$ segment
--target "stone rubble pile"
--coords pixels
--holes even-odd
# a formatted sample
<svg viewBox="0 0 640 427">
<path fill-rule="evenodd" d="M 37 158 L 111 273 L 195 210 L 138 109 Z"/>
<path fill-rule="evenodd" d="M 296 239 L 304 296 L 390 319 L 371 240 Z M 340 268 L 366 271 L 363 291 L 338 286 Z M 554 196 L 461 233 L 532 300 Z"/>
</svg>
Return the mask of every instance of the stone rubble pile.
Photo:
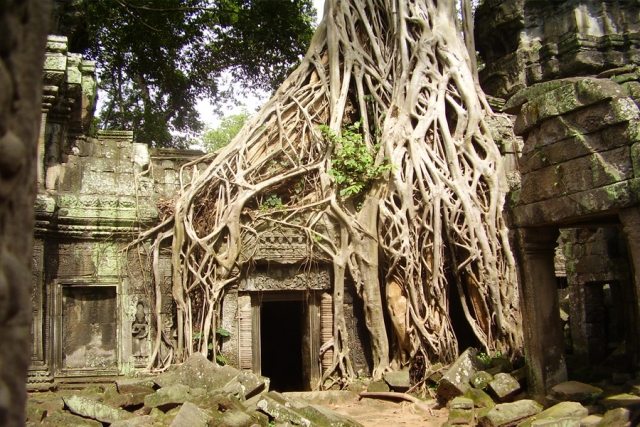
<svg viewBox="0 0 640 427">
<path fill-rule="evenodd" d="M 443 427 L 473 426 L 488 427 L 632 427 L 640 424 L 640 380 L 631 380 L 622 385 L 616 385 L 611 381 L 603 381 L 596 386 L 574 381 L 564 382 L 553 387 L 551 393 L 547 398 L 547 407 L 527 398 L 525 371 L 523 366 L 516 369 L 506 357 L 493 357 L 487 364 L 485 359 L 478 357 L 476 350 L 469 348 L 446 370 L 442 369 L 429 379 L 432 384 L 437 384 L 437 399 L 449 408 L 449 418 Z"/>
<path fill-rule="evenodd" d="M 104 389 L 94 387 L 72 394 L 64 395 L 60 404 L 45 403 L 31 398 L 27 411 L 27 426 L 73 427 L 78 426 L 145 427 L 150 426 L 191 427 L 270 427 L 291 425 L 309 427 L 362 427 L 359 423 L 321 406 L 310 404 L 301 399 L 269 390 L 269 379 L 228 366 L 217 366 L 198 353 L 189 358 L 184 364 L 175 366 L 160 375 L 151 377 L 122 379 Z"/>
</svg>

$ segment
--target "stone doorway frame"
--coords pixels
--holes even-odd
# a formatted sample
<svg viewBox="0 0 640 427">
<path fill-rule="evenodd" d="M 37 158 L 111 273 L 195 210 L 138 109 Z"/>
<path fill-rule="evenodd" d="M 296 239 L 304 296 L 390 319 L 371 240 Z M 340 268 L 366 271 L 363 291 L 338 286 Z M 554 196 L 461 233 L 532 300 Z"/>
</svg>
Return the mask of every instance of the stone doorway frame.
<svg viewBox="0 0 640 427">
<path fill-rule="evenodd" d="M 52 323 L 52 368 L 55 377 L 110 376 L 120 374 L 123 357 L 122 350 L 122 318 L 123 314 L 121 311 L 122 305 L 120 300 L 121 296 L 120 281 L 116 278 L 105 278 L 92 280 L 87 278 L 80 279 L 55 279 L 53 282 L 53 301 L 52 301 L 54 320 Z M 98 369 L 92 370 L 64 369 L 63 364 L 63 289 L 66 287 L 80 287 L 95 288 L 114 287 L 116 294 L 115 298 L 116 308 L 116 365 L 115 369 L 102 370 Z"/>
<path fill-rule="evenodd" d="M 320 362 L 317 357 L 321 345 L 320 316 L 320 303 L 322 291 L 296 290 L 286 290 L 288 291 L 249 292 L 251 298 L 252 332 L 252 371 L 261 376 L 261 310 L 263 302 L 282 301 L 302 301 L 303 305 L 302 367 L 303 385 L 309 390 L 314 390 L 320 378 Z"/>
</svg>

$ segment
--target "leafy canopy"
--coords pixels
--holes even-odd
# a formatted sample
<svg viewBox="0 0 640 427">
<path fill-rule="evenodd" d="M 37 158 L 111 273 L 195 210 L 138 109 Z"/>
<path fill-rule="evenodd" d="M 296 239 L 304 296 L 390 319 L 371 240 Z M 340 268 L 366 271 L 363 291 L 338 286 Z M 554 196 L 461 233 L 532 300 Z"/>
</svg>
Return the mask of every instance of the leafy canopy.
<svg viewBox="0 0 640 427">
<path fill-rule="evenodd" d="M 225 76 L 233 78 L 243 90 L 274 90 L 304 55 L 312 36 L 315 11 L 310 0 L 56 0 L 54 23 L 58 33 L 70 37 L 70 51 L 84 53 L 98 62 L 99 87 L 106 93 L 100 119 L 102 128 L 133 129 L 136 140 L 159 146 L 184 146 L 188 138 L 177 139 L 171 135 L 172 131 L 188 135 L 202 130 L 202 125 L 195 107 L 198 100 L 210 98 L 219 104 L 225 97 L 234 96 L 221 90 Z"/>
<path fill-rule="evenodd" d="M 245 122 L 249 119 L 250 115 L 248 111 L 244 110 L 242 112 L 224 117 L 219 126 L 214 128 L 208 127 L 203 133 L 201 137 L 202 142 L 207 152 L 212 152 L 227 145 L 238 134 Z"/>
</svg>

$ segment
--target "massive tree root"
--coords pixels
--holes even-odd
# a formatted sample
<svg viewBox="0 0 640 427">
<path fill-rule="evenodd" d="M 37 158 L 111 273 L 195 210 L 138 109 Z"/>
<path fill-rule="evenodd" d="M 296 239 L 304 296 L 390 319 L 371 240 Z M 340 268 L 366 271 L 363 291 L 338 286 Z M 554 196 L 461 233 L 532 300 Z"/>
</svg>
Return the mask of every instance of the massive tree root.
<svg viewBox="0 0 640 427">
<path fill-rule="evenodd" d="M 353 377 L 342 305 L 346 279 L 352 280 L 364 303 L 374 365 L 373 377 L 378 378 L 388 369 L 405 365 L 418 355 L 428 363 L 452 361 L 459 352 L 450 316 L 449 301 L 459 297 L 465 317 L 480 346 L 488 352 L 499 350 L 506 354 L 521 344 L 515 271 L 502 214 L 506 186 L 501 158 L 484 118 L 491 113 L 483 95 L 477 90 L 458 24 L 453 0 L 327 0 L 325 16 L 302 63 L 229 146 L 200 160 L 209 166 L 185 182 L 169 223 L 173 224 L 173 293 L 178 309 L 178 354 L 202 351 L 214 340 L 220 302 L 227 287 L 238 279 L 251 253 L 251 242 L 262 232 L 275 228 L 294 229 L 307 237 L 310 263 L 317 257 L 329 258 L 333 263 L 334 338 L 323 347 L 333 347 L 333 365 L 323 376 Z M 368 148 L 350 160 L 370 154 L 375 160 L 371 174 L 347 190 L 333 172 L 337 156 L 345 156 L 343 128 L 358 123 L 361 142 Z M 390 346 L 384 319 L 386 309 L 393 323 L 396 346 Z M 199 332 L 199 342 L 193 343 L 193 331 Z"/>
</svg>

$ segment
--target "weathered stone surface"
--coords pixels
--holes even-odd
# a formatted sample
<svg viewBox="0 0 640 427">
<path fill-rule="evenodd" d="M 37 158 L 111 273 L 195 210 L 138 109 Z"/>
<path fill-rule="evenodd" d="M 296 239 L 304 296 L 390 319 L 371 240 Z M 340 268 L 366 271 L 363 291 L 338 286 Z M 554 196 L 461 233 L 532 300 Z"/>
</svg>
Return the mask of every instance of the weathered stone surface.
<svg viewBox="0 0 640 427">
<path fill-rule="evenodd" d="M 602 405 L 605 409 L 609 410 L 617 408 L 640 408 L 640 396 L 637 396 L 629 394 L 617 394 L 619 395 L 610 396 L 599 401 L 600 405 Z"/>
<path fill-rule="evenodd" d="M 128 408 L 134 406 L 142 405 L 144 403 L 145 397 L 151 393 L 126 393 L 122 394 L 116 394 L 104 399 L 104 403 L 110 406 L 118 408 Z"/>
<path fill-rule="evenodd" d="M 581 423 L 579 419 L 575 418 L 560 418 L 558 419 L 546 419 L 533 421 L 531 424 L 531 427 L 580 427 Z"/>
<path fill-rule="evenodd" d="M 98 421 L 77 416 L 66 412 L 58 411 L 54 411 L 47 414 L 40 425 L 48 427 L 59 427 L 63 426 L 68 427 L 102 427 L 102 423 Z"/>
<path fill-rule="evenodd" d="M 586 417 L 585 417 L 580 420 L 581 424 L 579 425 L 582 427 L 594 427 L 598 425 L 601 421 L 602 420 L 602 416 L 593 414 Z"/>
<path fill-rule="evenodd" d="M 369 392 L 389 392 L 390 390 L 389 386 L 388 385 L 385 381 L 381 380 L 377 381 L 373 381 L 368 385 L 367 390 Z"/>
<path fill-rule="evenodd" d="M 587 404 L 595 402 L 602 394 L 602 389 L 591 385 L 575 381 L 570 381 L 558 384 L 551 389 L 551 395 L 558 400 L 579 402 Z"/>
<path fill-rule="evenodd" d="M 544 120 L 574 111 L 614 97 L 626 97 L 621 87 L 617 84 L 607 79 L 599 79 L 585 78 L 569 85 L 564 85 L 544 93 L 532 99 L 522 106 L 515 124 L 514 130 L 517 135 L 522 135 Z"/>
<path fill-rule="evenodd" d="M 464 396 L 474 401 L 474 406 L 477 408 L 490 408 L 496 405 L 495 404 L 492 398 L 486 393 L 482 390 L 473 388 L 471 388 L 465 392 Z"/>
<path fill-rule="evenodd" d="M 256 420 L 252 417 L 246 413 L 241 411 L 232 409 L 232 410 L 227 411 L 219 418 L 215 418 L 211 420 L 208 425 L 211 426 L 238 427 L 250 427 L 256 424 Z M 185 427 L 189 427 L 186 424 Z"/>
<path fill-rule="evenodd" d="M 88 398 L 75 395 L 67 397 L 63 397 L 64 402 L 71 412 L 80 416 L 97 420 L 101 422 L 109 423 L 113 423 L 117 421 L 126 420 L 133 417 L 132 413 L 119 409 L 113 408 L 109 406 Z"/>
<path fill-rule="evenodd" d="M 548 425 L 543 423 L 544 422 L 549 423 L 558 422 L 557 426 L 554 424 L 549 424 L 550 427 L 570 427 L 574 425 L 579 426 L 580 424 L 580 420 L 588 415 L 588 409 L 584 407 L 578 402 L 561 402 L 549 408 L 548 408 L 535 416 L 531 419 L 523 422 L 518 425 L 518 427 L 531 427 L 535 425 Z M 534 424 L 539 421 L 541 423 Z"/>
<path fill-rule="evenodd" d="M 494 379 L 493 375 L 485 371 L 480 371 L 473 376 L 470 381 L 473 387 L 477 389 L 486 389 L 490 381 Z"/>
<path fill-rule="evenodd" d="M 186 401 L 181 407 L 176 416 L 171 423 L 171 427 L 207 427 L 208 416 L 194 404 Z"/>
<path fill-rule="evenodd" d="M 404 392 L 410 389 L 409 370 L 404 371 L 386 372 L 383 377 L 385 382 L 388 384 L 390 389 L 394 391 L 400 392 Z"/>
<path fill-rule="evenodd" d="M 153 378 L 145 378 L 141 379 L 137 378 L 128 378 L 124 379 L 120 379 L 116 381 L 116 385 L 118 392 L 122 394 L 129 393 L 137 393 L 148 392 L 148 394 L 153 393 L 155 384 Z"/>
<path fill-rule="evenodd" d="M 498 401 L 505 401 L 513 397 L 520 389 L 520 385 L 518 381 L 509 374 L 499 373 L 495 375 L 493 380 L 489 382 L 488 387 L 491 393 L 492 393 L 497 397 Z"/>
<path fill-rule="evenodd" d="M 116 422 L 111 424 L 110 427 L 144 427 L 153 425 L 154 421 L 154 418 L 148 415 L 144 415 L 142 416 L 138 416 L 127 420 L 121 421 Z"/>
<path fill-rule="evenodd" d="M 289 399 L 279 393 L 271 391 L 266 394 L 256 397 L 257 403 L 257 407 L 262 411 L 276 419 L 276 422 L 290 423 L 296 425 L 306 426 L 333 427 L 358 427 L 362 425 L 348 418 L 321 406 L 313 405 L 306 405 L 301 402 Z"/>
<path fill-rule="evenodd" d="M 521 400 L 516 402 L 499 404 L 492 408 L 484 415 L 479 418 L 478 424 L 483 427 L 500 427 L 514 424 L 518 421 L 531 417 L 541 412 L 544 407 L 533 400 Z"/>
<path fill-rule="evenodd" d="M 474 402 L 472 399 L 459 396 L 455 398 L 448 402 L 447 406 L 451 409 L 467 409 L 469 410 L 474 408 Z"/>
<path fill-rule="evenodd" d="M 447 372 L 440 381 L 437 391 L 438 396 L 446 400 L 449 400 L 457 396 L 463 395 L 470 387 L 469 380 L 480 370 L 484 368 L 483 364 L 477 357 L 477 353 L 475 349 L 469 348 L 461 354 L 459 358 L 453 363 Z"/>
<path fill-rule="evenodd" d="M 631 418 L 632 414 L 630 410 L 626 408 L 616 408 L 606 412 L 597 426 L 600 427 L 632 427 L 632 423 Z"/>
<path fill-rule="evenodd" d="M 185 402 L 193 396 L 189 393 L 191 389 L 188 386 L 180 384 L 176 384 L 167 387 L 163 387 L 154 393 L 146 396 L 144 400 L 145 406 L 152 408 L 158 407 L 164 410 L 177 406 Z"/>
<path fill-rule="evenodd" d="M 176 384 L 181 384 L 191 388 L 204 388 L 210 391 L 222 388 L 228 384 L 241 373 L 240 371 L 228 365 L 220 367 L 208 360 L 205 356 L 200 353 L 194 353 L 186 362 L 178 366 L 173 370 L 162 374 L 155 378 L 154 382 L 161 387 L 165 387 Z"/>
</svg>

